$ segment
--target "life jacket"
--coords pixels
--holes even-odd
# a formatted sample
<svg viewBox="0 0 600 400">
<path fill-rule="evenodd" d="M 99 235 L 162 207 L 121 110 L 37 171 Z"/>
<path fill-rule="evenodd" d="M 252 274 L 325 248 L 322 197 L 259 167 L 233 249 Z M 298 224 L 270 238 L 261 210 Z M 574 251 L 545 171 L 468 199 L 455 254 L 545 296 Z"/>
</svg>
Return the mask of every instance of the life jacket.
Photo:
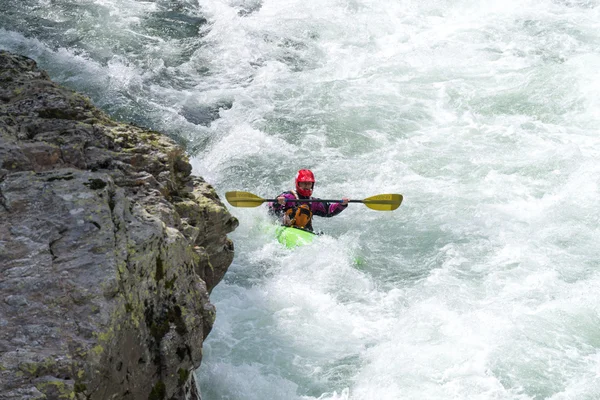
<svg viewBox="0 0 600 400">
<path fill-rule="evenodd" d="M 312 216 L 312 212 L 307 204 L 303 204 L 296 207 L 291 208 L 285 211 L 290 219 L 291 223 L 291 226 L 298 228 L 305 229 L 310 229 Z"/>
<path fill-rule="evenodd" d="M 307 204 L 301 204 L 299 206 L 287 209 L 285 213 L 289 218 L 291 222 L 291 226 L 302 229 L 312 230 L 312 224 L 311 222 L 313 214 L 309 205 Z M 299 198 L 295 191 L 291 191 L 297 199 Z"/>
</svg>

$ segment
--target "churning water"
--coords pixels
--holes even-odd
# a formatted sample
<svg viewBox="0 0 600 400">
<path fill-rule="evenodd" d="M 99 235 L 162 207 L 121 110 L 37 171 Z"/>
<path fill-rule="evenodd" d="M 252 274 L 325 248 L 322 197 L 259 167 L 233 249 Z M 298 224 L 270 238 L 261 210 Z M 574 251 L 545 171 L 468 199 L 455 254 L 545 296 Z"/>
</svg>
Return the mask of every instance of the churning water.
<svg viewBox="0 0 600 400">
<path fill-rule="evenodd" d="M 268 221 L 265 208 L 230 208 L 242 224 L 232 235 L 237 255 L 225 279 L 210 296 L 218 309 L 217 322 L 204 348 L 204 361 L 198 372 L 204 400 L 229 399 L 554 399 L 600 399 L 600 256 L 598 252 L 600 212 L 600 2 L 596 0 L 431 0 L 154 0 L 1 0 L 0 5 L 0 47 L 33 57 L 58 81 L 86 94 L 114 117 L 161 130 L 185 145 L 192 155 L 195 172 L 214 184 L 221 197 L 228 190 L 246 190 L 267 198 L 291 187 L 296 170 L 311 167 L 317 178 L 316 197 L 360 199 L 382 193 L 403 193 L 405 203 L 395 212 L 374 211 L 355 203 L 336 218 L 315 220 L 316 228 L 326 233 L 317 243 L 289 252 L 261 229 Z"/>
</svg>

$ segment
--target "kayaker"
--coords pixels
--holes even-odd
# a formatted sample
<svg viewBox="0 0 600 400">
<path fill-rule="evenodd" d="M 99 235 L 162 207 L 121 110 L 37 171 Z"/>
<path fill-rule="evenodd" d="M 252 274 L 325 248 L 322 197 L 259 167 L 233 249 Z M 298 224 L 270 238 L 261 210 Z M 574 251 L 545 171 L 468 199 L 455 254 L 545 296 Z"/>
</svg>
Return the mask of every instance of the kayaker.
<svg viewBox="0 0 600 400">
<path fill-rule="evenodd" d="M 308 168 L 299 170 L 295 179 L 295 190 L 284 192 L 277 197 L 277 202 L 269 203 L 270 211 L 275 215 L 281 218 L 283 225 L 313 231 L 312 222 L 312 216 L 315 215 L 322 217 L 332 217 L 338 214 L 346 208 L 348 204 L 348 198 L 343 197 L 341 203 L 315 202 L 292 202 L 288 200 L 297 199 L 316 199 L 311 197 L 314 187 L 315 181 L 314 174 Z"/>
</svg>

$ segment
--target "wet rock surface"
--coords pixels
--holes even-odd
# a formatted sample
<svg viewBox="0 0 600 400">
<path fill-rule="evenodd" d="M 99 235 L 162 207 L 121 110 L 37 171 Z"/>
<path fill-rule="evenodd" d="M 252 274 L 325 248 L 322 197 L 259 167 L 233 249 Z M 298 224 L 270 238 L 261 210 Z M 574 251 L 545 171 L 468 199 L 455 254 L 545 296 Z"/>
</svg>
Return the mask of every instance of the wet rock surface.
<svg viewBox="0 0 600 400">
<path fill-rule="evenodd" d="M 192 372 L 201 364 L 202 344 L 214 323 L 215 311 L 208 294 L 222 278 L 233 258 L 233 245 L 226 235 L 237 227 L 237 220 L 228 213 L 212 187 L 201 178 L 193 176 L 184 151 L 160 133 L 114 122 L 86 98 L 56 84 L 28 58 L 0 51 L 0 399 L 171 399 L 198 398 Z"/>
</svg>

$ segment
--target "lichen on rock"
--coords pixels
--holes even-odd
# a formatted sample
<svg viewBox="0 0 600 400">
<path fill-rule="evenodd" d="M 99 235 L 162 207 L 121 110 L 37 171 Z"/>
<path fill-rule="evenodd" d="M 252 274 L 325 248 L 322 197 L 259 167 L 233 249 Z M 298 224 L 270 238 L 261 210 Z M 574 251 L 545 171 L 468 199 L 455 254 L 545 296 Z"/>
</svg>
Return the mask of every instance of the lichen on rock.
<svg viewBox="0 0 600 400">
<path fill-rule="evenodd" d="M 214 323 L 215 311 L 208 294 L 222 278 L 233 258 L 233 244 L 226 236 L 239 224 L 222 204 L 213 188 L 200 177 L 193 177 L 185 152 L 163 134 L 113 121 L 86 98 L 56 84 L 28 58 L 0 51 L 0 260 L 0 387 L 1 399 L 198 399 L 193 372 L 202 360 L 202 343 Z"/>
</svg>

